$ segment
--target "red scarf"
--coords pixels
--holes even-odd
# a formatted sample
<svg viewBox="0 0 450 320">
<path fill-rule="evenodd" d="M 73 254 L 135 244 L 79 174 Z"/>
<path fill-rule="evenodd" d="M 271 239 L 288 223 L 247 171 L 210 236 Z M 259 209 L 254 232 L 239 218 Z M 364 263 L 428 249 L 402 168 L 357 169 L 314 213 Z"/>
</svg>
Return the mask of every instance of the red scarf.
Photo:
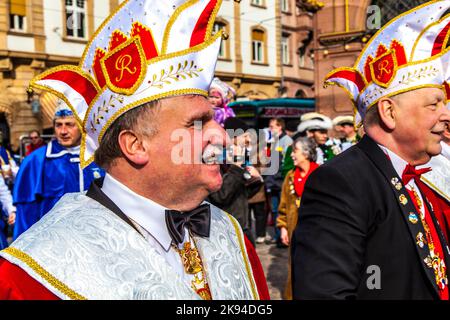
<svg viewBox="0 0 450 320">
<path fill-rule="evenodd" d="M 295 171 L 294 172 L 294 185 L 296 193 L 298 197 L 301 197 L 304 190 L 305 183 L 307 179 L 312 172 L 320 166 L 316 163 L 311 161 L 309 170 L 304 177 L 301 177 L 301 171 L 299 167 L 296 167 Z"/>
</svg>

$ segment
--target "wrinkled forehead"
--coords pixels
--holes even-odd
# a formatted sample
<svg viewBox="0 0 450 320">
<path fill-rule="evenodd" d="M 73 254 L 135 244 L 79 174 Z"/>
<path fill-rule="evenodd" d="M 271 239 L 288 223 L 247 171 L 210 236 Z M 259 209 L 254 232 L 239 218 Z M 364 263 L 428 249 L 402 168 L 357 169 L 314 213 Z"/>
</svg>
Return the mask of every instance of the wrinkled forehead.
<svg viewBox="0 0 450 320">
<path fill-rule="evenodd" d="M 63 117 L 59 117 L 54 119 L 54 123 L 57 124 L 68 124 L 75 123 L 77 122 L 74 116 L 65 116 Z"/>
<path fill-rule="evenodd" d="M 413 90 L 408 91 L 389 97 L 398 102 L 414 101 L 418 103 L 436 103 L 441 102 L 446 100 L 446 96 L 445 91 L 441 88 L 421 88 Z"/>
</svg>

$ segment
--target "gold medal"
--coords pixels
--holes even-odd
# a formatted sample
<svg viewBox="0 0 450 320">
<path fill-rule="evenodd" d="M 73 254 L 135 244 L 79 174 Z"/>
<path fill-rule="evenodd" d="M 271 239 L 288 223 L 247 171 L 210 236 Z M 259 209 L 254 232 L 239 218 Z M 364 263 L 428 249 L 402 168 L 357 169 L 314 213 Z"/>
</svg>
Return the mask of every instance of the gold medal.
<svg viewBox="0 0 450 320">
<path fill-rule="evenodd" d="M 405 195 L 403 194 L 402 193 L 399 197 L 400 202 L 402 205 L 406 205 L 408 202 L 408 201 Z"/>
<path fill-rule="evenodd" d="M 191 274 L 197 274 L 197 273 L 202 271 L 202 267 L 200 257 L 197 249 L 191 247 L 191 243 L 190 242 L 186 242 L 183 247 L 183 249 L 180 249 L 176 248 L 179 253 L 181 257 L 184 268 L 186 273 Z"/>
<path fill-rule="evenodd" d="M 210 289 L 206 279 L 206 275 L 203 266 L 199 253 L 196 247 L 192 247 L 191 242 L 187 242 L 183 244 L 183 249 L 179 249 L 176 245 L 173 245 L 174 249 L 179 253 L 186 273 L 194 275 L 194 278 L 191 282 L 191 288 L 204 300 L 212 300 L 212 297 Z M 191 238 L 194 243 L 195 245 L 195 240 Z M 202 277 L 199 276 L 201 272 Z"/>
</svg>

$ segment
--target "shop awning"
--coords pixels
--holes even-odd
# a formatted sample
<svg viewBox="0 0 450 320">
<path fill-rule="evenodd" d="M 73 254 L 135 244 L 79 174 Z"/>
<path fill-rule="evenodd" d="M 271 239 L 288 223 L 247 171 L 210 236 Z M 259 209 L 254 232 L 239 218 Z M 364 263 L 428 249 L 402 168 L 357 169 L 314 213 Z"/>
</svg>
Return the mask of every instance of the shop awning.
<svg viewBox="0 0 450 320">
<path fill-rule="evenodd" d="M 25 16 L 26 16 L 26 0 L 10 0 L 10 14 L 14 15 Z"/>
</svg>

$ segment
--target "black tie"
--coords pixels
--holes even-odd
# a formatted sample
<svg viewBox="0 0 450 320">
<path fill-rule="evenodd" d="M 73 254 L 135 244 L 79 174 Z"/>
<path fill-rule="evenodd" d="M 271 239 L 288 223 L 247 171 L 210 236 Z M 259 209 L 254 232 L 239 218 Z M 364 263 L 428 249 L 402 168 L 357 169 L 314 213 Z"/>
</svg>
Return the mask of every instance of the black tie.
<svg viewBox="0 0 450 320">
<path fill-rule="evenodd" d="M 210 231 L 210 224 L 211 220 L 210 205 L 208 204 L 204 204 L 196 208 L 191 211 L 186 212 L 182 212 L 174 210 L 166 210 L 165 218 L 168 229 L 172 239 L 175 244 L 180 244 L 183 242 L 185 235 L 185 226 L 194 234 L 203 237 L 209 237 Z"/>
</svg>

